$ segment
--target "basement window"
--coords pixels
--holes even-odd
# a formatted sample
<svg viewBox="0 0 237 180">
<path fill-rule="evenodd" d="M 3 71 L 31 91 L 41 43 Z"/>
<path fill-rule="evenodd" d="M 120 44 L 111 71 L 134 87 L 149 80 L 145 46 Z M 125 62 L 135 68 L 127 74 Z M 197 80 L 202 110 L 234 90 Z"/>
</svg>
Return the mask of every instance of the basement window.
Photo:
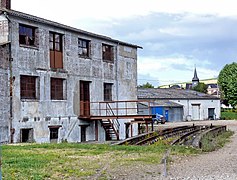
<svg viewBox="0 0 237 180">
<path fill-rule="evenodd" d="M 27 25 L 19 24 L 19 44 L 22 45 L 32 46 L 36 46 L 36 41 L 35 43 L 36 37 L 35 38 L 36 27 L 29 26 Z"/>
<path fill-rule="evenodd" d="M 37 77 L 33 76 L 21 75 L 20 78 L 20 93 L 21 99 L 37 99 L 36 92 L 36 81 Z"/>
<path fill-rule="evenodd" d="M 114 60 L 113 46 L 105 44 L 102 44 L 102 58 L 104 61 L 113 62 Z"/>
<path fill-rule="evenodd" d="M 89 48 L 90 42 L 89 40 L 81 39 L 79 37 L 78 42 L 78 55 L 81 57 L 89 57 L 90 50 Z"/>
<path fill-rule="evenodd" d="M 22 143 L 26 142 L 30 143 L 33 142 L 33 129 L 31 128 L 27 129 L 21 129 L 21 141 Z"/>
<path fill-rule="evenodd" d="M 65 79 L 57 78 L 51 78 L 51 99 L 54 100 L 64 100 L 65 98 L 65 89 L 66 85 L 65 83 Z"/>
<path fill-rule="evenodd" d="M 112 88 L 113 84 L 111 83 L 104 83 L 104 101 L 112 101 Z"/>
<path fill-rule="evenodd" d="M 50 130 L 50 142 L 57 142 L 58 140 L 58 133 L 59 127 L 55 127 L 53 128 L 49 128 Z"/>
</svg>

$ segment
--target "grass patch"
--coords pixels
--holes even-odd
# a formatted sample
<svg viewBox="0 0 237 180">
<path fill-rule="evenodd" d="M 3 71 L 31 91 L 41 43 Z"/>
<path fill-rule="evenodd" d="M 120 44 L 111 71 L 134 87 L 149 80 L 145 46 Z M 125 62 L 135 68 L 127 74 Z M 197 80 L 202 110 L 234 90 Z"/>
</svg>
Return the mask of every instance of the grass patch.
<svg viewBox="0 0 237 180">
<path fill-rule="evenodd" d="M 225 143 L 229 142 L 230 138 L 234 133 L 233 131 L 226 131 L 215 137 L 214 136 L 213 134 L 209 134 L 203 138 L 201 142 L 202 144 L 202 151 L 207 152 L 213 151 L 218 149 L 224 146 L 225 144 Z"/>
<path fill-rule="evenodd" d="M 72 143 L 50 144 L 29 144 L 7 145 L 2 145 L 2 169 L 3 179 L 16 179 L 20 180 L 31 179 L 37 180 L 46 179 L 104 179 L 111 179 L 112 175 L 111 172 L 121 171 L 121 167 L 127 169 L 128 169 L 137 165 L 151 165 L 160 164 L 163 157 L 167 149 L 171 149 L 171 155 L 188 155 L 199 154 L 201 150 L 186 146 L 170 146 L 169 143 L 172 140 L 165 140 L 161 139 L 153 145 L 147 146 L 123 146 L 103 144 L 84 144 Z M 213 137 L 206 138 L 204 144 L 209 144 L 210 140 L 214 144 L 218 144 L 214 147 L 222 147 L 226 141 L 233 133 L 233 132 L 228 131 L 217 137 L 218 140 L 213 140 Z"/>
<path fill-rule="evenodd" d="M 140 163 L 149 164 L 160 163 L 163 154 L 165 150 L 165 147 L 153 146 L 113 146 L 105 144 L 83 144 L 63 143 L 59 144 L 32 144 L 10 145 L 2 145 L 2 169 L 3 179 L 54 179 L 68 179 L 73 178 L 75 179 L 88 178 L 93 176 L 100 171 L 104 179 L 107 172 L 102 169 L 106 166 L 117 168 L 122 165 L 128 166 L 134 163 Z"/>
<path fill-rule="evenodd" d="M 221 119 L 232 120 L 237 120 L 237 112 L 233 111 L 222 111 L 221 114 Z"/>
</svg>

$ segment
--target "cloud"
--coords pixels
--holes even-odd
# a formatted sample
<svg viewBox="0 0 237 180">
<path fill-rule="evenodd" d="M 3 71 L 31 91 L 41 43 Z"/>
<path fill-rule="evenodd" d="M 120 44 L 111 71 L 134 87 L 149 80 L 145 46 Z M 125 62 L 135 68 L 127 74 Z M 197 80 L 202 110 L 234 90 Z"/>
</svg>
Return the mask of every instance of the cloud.
<svg viewBox="0 0 237 180">
<path fill-rule="evenodd" d="M 34 0 L 34 6 L 31 0 L 12 0 L 12 7 L 15 9 L 49 19 L 69 25 L 88 31 L 112 37 L 112 38 L 138 45 L 144 48 L 138 51 L 138 79 L 145 79 L 160 83 L 187 81 L 192 78 L 194 65 L 196 64 L 198 73 L 200 79 L 207 78 L 216 77 L 225 64 L 236 61 L 237 53 L 237 9 L 235 5 L 235 0 L 215 1 L 217 0 L 165 0 L 148 0 L 150 1 L 142 0 L 137 1 L 133 0 L 123 0 L 117 1 L 103 0 L 99 1 L 89 0 L 85 1 L 77 0 L 69 0 L 64 3 L 54 0 Z"/>
</svg>

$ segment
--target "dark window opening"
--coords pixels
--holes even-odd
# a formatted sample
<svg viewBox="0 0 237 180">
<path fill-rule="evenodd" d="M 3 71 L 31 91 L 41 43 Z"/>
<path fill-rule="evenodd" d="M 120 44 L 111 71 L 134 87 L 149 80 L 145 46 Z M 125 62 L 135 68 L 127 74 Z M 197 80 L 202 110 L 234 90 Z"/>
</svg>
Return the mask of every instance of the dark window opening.
<svg viewBox="0 0 237 180">
<path fill-rule="evenodd" d="M 21 99 L 36 99 L 36 77 L 32 76 L 28 76 L 22 75 L 20 77 L 20 91 Z"/>
<path fill-rule="evenodd" d="M 36 45 L 35 40 L 35 29 L 37 28 L 29 26 L 20 24 L 19 27 L 19 43 L 23 45 L 35 46 Z"/>
<path fill-rule="evenodd" d="M 32 128 L 30 129 L 21 129 L 21 142 L 30 142 L 28 143 L 33 142 L 33 129 Z"/>
<path fill-rule="evenodd" d="M 62 70 L 63 66 L 63 53 L 62 48 L 63 50 L 62 43 L 62 35 L 57 33 L 51 32 L 49 34 L 50 55 L 50 67 L 53 68 L 61 68 Z"/>
<path fill-rule="evenodd" d="M 104 101 L 112 101 L 112 85 L 114 84 L 108 83 L 104 83 Z"/>
<path fill-rule="evenodd" d="M 89 41 L 87 40 L 82 39 L 78 39 L 78 54 L 81 56 L 85 57 L 89 57 Z"/>
<path fill-rule="evenodd" d="M 102 56 L 103 60 L 108 61 L 113 61 L 114 59 L 113 50 L 113 46 L 108 45 L 104 44 L 102 44 Z"/>
<path fill-rule="evenodd" d="M 57 142 L 58 138 L 58 132 L 59 128 L 50 128 L 50 142 Z"/>
<path fill-rule="evenodd" d="M 63 83 L 64 79 L 56 78 L 51 78 L 51 99 L 54 100 L 61 100 L 65 99 L 63 97 Z"/>
</svg>

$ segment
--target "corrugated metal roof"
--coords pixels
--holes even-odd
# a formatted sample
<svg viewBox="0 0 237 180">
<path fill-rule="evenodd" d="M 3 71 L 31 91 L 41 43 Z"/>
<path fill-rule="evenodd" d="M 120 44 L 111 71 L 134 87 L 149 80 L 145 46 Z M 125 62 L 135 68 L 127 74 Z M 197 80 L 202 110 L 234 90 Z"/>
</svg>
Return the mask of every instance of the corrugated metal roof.
<svg viewBox="0 0 237 180">
<path fill-rule="evenodd" d="M 34 22 L 38 22 L 44 24 L 45 24 L 56 27 L 71 31 L 82 34 L 89 36 L 95 37 L 101 39 L 114 42 L 115 43 L 132 47 L 139 48 L 143 48 L 140 46 L 128 43 L 114 39 L 111 38 L 106 36 L 100 35 L 86 31 L 69 26 L 59 23 L 49 20 L 35 16 L 21 12 L 13 10 L 9 10 L 4 8 L 0 8 L 0 15 L 2 11 L 3 12 L 6 12 L 9 16 L 13 16 L 29 20 Z"/>
<path fill-rule="evenodd" d="M 160 88 L 159 88 L 138 88 L 138 99 L 168 99 L 166 100 L 173 99 L 219 99 L 219 98 L 214 96 L 203 93 L 197 92 L 197 91 L 181 89 Z"/>
<path fill-rule="evenodd" d="M 158 100 L 160 101 L 155 101 L 149 105 L 153 107 L 159 106 L 166 107 L 183 107 L 183 105 L 177 103 L 167 100 Z"/>
</svg>

